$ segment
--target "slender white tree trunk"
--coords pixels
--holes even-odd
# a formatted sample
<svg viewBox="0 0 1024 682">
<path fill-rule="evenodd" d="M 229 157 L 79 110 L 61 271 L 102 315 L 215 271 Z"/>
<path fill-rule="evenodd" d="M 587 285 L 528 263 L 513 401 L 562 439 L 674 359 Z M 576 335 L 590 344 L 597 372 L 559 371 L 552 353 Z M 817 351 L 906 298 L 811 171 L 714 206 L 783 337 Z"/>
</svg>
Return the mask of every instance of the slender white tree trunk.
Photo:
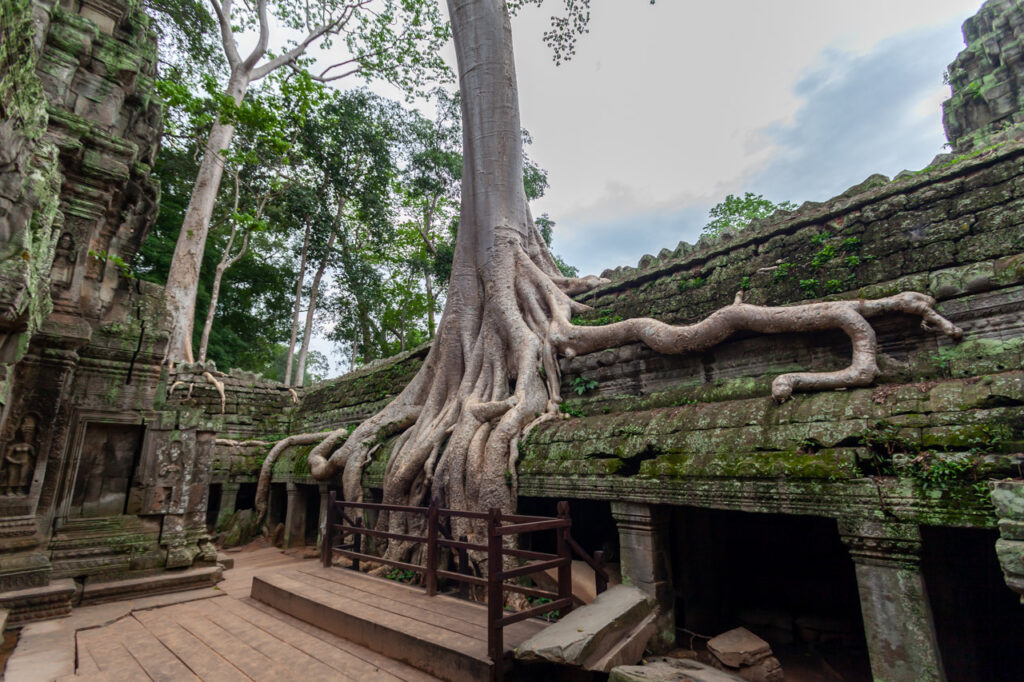
<svg viewBox="0 0 1024 682">
<path fill-rule="evenodd" d="M 325 272 L 336 237 L 338 231 L 332 231 L 326 247 L 324 255 L 319 264 L 314 276 L 311 286 L 311 291 L 309 296 L 301 347 L 298 355 L 295 381 L 293 385 L 300 387 L 304 385 L 304 370 L 306 362 L 316 308 L 320 283 Z"/>
<path fill-rule="evenodd" d="M 287 387 L 295 385 L 292 375 L 294 351 L 297 339 L 297 333 L 299 325 L 302 294 L 310 234 L 310 226 L 307 222 L 304 234 L 304 239 L 301 253 L 299 274 L 296 286 L 295 302 L 293 308 L 293 314 L 291 332 L 284 376 L 284 382 Z"/>
<path fill-rule="evenodd" d="M 170 336 L 166 359 L 172 363 L 193 362 L 192 337 L 194 326 L 196 298 L 203 255 L 212 215 L 224 169 L 223 152 L 229 148 L 234 134 L 234 125 L 217 119 L 211 129 L 192 193 L 174 251 L 165 289 L 167 320 Z M 238 105 L 243 100 L 249 81 L 249 73 L 232 74 L 226 92 Z"/>
</svg>

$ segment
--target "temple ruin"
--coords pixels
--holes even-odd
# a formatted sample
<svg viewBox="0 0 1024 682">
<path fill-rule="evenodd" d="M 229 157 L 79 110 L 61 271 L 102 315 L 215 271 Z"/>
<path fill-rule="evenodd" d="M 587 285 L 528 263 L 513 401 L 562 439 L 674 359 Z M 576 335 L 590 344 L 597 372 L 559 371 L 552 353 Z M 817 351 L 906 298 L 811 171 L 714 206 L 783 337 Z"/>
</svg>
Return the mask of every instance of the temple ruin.
<svg viewBox="0 0 1024 682">
<path fill-rule="evenodd" d="M 566 419 L 537 427 L 519 447 L 519 510 L 552 516 L 557 500 L 569 500 L 580 544 L 617 558 L 623 579 L 657 599 L 661 615 L 653 647 L 669 647 L 682 629 L 714 634 L 741 624 L 775 644 L 842 642 L 865 653 L 859 664 L 883 680 L 1011 679 L 1021 675 L 1017 657 L 1024 628 L 1024 308 L 1024 5 L 1008 0 L 990 0 L 963 27 L 967 47 L 949 67 L 952 96 L 943 106 L 950 151 L 922 170 L 869 178 L 838 196 L 693 245 L 685 243 L 604 274 L 612 281 L 580 298 L 595 309 L 583 322 L 645 316 L 676 324 L 695 322 L 731 302 L 739 289 L 750 304 L 777 305 L 921 292 L 936 298 L 940 312 L 965 331 L 960 342 L 920 328 L 919 319 L 895 314 L 875 319 L 881 373 L 873 387 L 796 395 L 780 405 L 770 395 L 771 378 L 794 369 L 829 371 L 847 365 L 851 346 L 845 334 L 739 335 L 704 353 L 668 357 L 636 344 L 562 361 Z M 138 4 L 124 0 L 10 0 L 5 2 L 0 70 L 0 605 L 8 627 L 68 614 L 75 605 L 216 583 L 222 576 L 213 539 L 238 543 L 260 531 L 253 519 L 258 477 L 270 448 L 285 436 L 358 424 L 396 395 L 424 361 L 425 346 L 314 386 L 292 390 L 249 373 L 195 364 L 166 368 L 161 288 L 125 274 L 153 222 L 160 192 L 149 176 L 161 133 L 161 104 L 154 91 L 157 40 Z M 313 445 L 296 445 L 273 462 L 266 527 L 285 546 L 318 544 L 329 495 L 339 484 L 314 481 L 305 458 Z M 366 500 L 378 500 L 390 444 L 382 444 L 362 477 Z"/>
</svg>

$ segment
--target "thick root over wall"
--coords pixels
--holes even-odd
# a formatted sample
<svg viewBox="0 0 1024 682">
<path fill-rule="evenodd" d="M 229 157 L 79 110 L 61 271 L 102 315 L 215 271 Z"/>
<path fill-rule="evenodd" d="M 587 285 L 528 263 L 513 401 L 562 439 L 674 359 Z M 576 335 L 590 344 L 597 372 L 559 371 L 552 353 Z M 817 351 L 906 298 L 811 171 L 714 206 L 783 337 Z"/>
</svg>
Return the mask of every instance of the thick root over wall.
<svg viewBox="0 0 1024 682">
<path fill-rule="evenodd" d="M 816 303 L 780 308 L 746 305 L 739 299 L 695 325 L 673 326 L 650 319 L 633 319 L 601 327 L 572 326 L 571 315 L 589 309 L 569 297 L 602 283 L 601 278 L 565 278 L 560 273 L 530 217 L 522 182 L 522 138 L 510 25 L 505 0 L 448 0 L 462 95 L 463 149 L 462 204 L 447 303 L 432 347 L 420 372 L 391 404 L 356 428 L 336 451 L 329 439 L 340 440 L 347 429 L 338 430 L 309 454 L 312 476 L 327 481 L 341 472 L 345 500 L 362 499 L 361 474 L 371 454 L 389 435 L 395 435 L 385 472 L 383 503 L 422 506 L 434 495 L 447 507 L 462 510 L 515 509 L 517 493 L 518 440 L 539 422 L 559 417 L 559 356 L 569 357 L 640 341 L 662 353 L 680 353 L 707 349 L 741 329 L 765 334 L 843 329 L 854 345 L 851 366 L 837 372 L 784 374 L 775 380 L 772 391 L 778 401 L 798 391 L 869 385 L 877 375 L 875 334 L 866 319 L 889 311 L 921 316 L 924 324 L 957 338 L 961 331 L 934 311 L 931 297 L 910 292 L 878 300 Z M 422 535 L 422 515 L 380 514 L 378 527 L 399 534 Z M 452 533 L 483 544 L 483 528 L 463 519 L 453 519 Z M 393 541 L 385 548 L 388 558 L 408 560 L 412 547 Z"/>
<path fill-rule="evenodd" d="M 422 370 L 395 401 L 349 434 L 346 428 L 330 433 L 308 456 L 314 478 L 327 481 L 341 471 L 345 500 L 362 500 L 361 476 L 366 463 L 383 440 L 398 433 L 386 467 L 383 503 L 423 506 L 434 495 L 449 508 L 481 510 L 495 507 L 514 512 L 517 490 L 518 439 L 541 421 L 558 418 L 560 376 L 557 356 L 570 357 L 639 341 L 664 354 L 699 351 L 716 345 L 738 330 L 762 333 L 807 332 L 841 329 L 852 339 L 852 363 L 841 371 L 782 374 L 773 381 L 772 395 L 783 402 L 795 391 L 813 391 L 870 385 L 878 375 L 876 334 L 866 319 L 886 313 L 903 313 L 922 317 L 922 325 L 958 339 L 962 331 L 933 310 L 934 299 L 913 291 L 881 299 L 814 303 L 785 307 L 767 307 L 744 304 L 739 293 L 735 302 L 694 325 L 671 326 L 652 319 L 632 319 L 600 327 L 571 325 L 570 316 L 587 308 L 568 296 L 602 281 L 595 278 L 568 279 L 553 273 L 545 251 L 530 248 L 536 238 L 525 248 L 506 242 L 507 277 L 486 300 L 475 325 L 457 324 L 456 318 L 447 318 Z M 398 533 L 421 534 L 419 517 L 395 514 L 379 518 L 379 528 Z M 453 532 L 482 542 L 481 529 L 466 520 L 454 520 Z M 392 542 L 386 550 L 389 557 L 408 559 L 412 547 Z M 261 496 L 267 492 L 261 476 Z"/>
</svg>

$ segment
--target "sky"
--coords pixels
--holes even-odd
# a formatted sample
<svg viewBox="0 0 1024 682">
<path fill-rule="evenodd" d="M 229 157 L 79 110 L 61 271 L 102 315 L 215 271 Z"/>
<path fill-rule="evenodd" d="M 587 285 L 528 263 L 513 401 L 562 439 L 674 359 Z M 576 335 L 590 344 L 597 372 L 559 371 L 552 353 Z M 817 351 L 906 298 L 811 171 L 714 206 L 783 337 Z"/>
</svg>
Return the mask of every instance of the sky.
<svg viewBox="0 0 1024 682">
<path fill-rule="evenodd" d="M 621 265 L 635 265 L 643 255 L 697 240 L 710 208 L 730 193 L 756 192 L 774 201 L 824 201 L 877 172 L 891 177 L 903 169 L 920 169 L 945 150 L 940 103 L 950 95 L 942 73 L 963 47 L 960 25 L 981 6 L 980 0 L 659 0 L 592 0 L 590 32 L 579 39 L 574 60 L 556 67 L 541 37 L 562 2 L 549 0 L 543 6 L 528 6 L 512 20 L 522 121 L 534 140 L 527 153 L 548 173 L 550 188 L 532 207 L 534 216 L 547 213 L 555 222 L 553 250 L 586 275 Z M 326 341 L 313 344 L 336 360 Z M 396 97 L 384 86 L 373 89 Z M 454 49 L 445 55 L 454 66 Z"/>
</svg>

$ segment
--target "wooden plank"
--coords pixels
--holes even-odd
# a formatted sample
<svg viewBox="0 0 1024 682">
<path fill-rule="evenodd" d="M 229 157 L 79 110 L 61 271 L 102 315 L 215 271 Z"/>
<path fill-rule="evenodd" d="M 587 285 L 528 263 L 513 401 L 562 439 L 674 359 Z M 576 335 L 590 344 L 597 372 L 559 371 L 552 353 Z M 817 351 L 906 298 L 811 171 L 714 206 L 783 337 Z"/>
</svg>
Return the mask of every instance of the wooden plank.
<svg viewBox="0 0 1024 682">
<path fill-rule="evenodd" d="M 490 662 L 484 654 L 484 643 L 462 634 L 383 611 L 279 575 L 259 577 L 254 583 L 253 594 L 255 598 L 335 634 L 453 682 L 475 682 L 489 677 Z"/>
<path fill-rule="evenodd" d="M 367 603 L 359 595 L 343 594 L 319 585 L 319 581 L 309 577 L 306 582 L 300 582 L 283 575 L 273 576 L 274 582 L 290 592 L 299 595 L 330 608 L 350 614 L 362 620 L 376 623 L 385 628 L 404 633 L 419 640 L 448 648 L 482 660 L 486 658 L 485 647 L 486 631 L 480 626 L 436 613 L 424 614 L 410 605 L 395 601 L 390 608 L 381 608 L 388 600 L 378 598 L 376 604 Z"/>
<path fill-rule="evenodd" d="M 133 680 L 151 680 L 149 676 L 138 662 L 116 637 L 112 637 L 106 632 L 106 628 L 97 628 L 78 632 L 77 639 L 79 647 L 85 647 L 96 662 L 102 673 L 114 676 L 114 679 Z"/>
<path fill-rule="evenodd" d="M 272 633 L 351 679 L 370 682 L 388 682 L 405 681 L 428 682 L 436 679 L 411 667 L 329 633 L 253 600 L 232 601 L 225 605 L 227 610 L 262 630 Z"/>
<path fill-rule="evenodd" d="M 133 617 L 121 619 L 104 630 L 111 636 L 117 637 L 121 643 L 132 655 L 155 682 L 175 682 L 179 680 L 199 680 L 187 666 Z"/>
<path fill-rule="evenodd" d="M 231 682 L 246 682 L 249 678 L 223 657 L 205 644 L 202 640 L 175 622 L 164 612 L 168 609 L 160 609 L 151 611 L 138 612 L 133 615 L 147 630 L 155 636 L 196 674 L 204 680 Z"/>
<path fill-rule="evenodd" d="M 471 605 L 438 600 L 427 596 L 419 589 L 396 584 L 389 585 L 387 581 L 376 579 L 369 583 L 365 581 L 333 581 L 332 575 L 306 574 L 302 581 L 342 597 L 409 620 L 415 620 L 436 627 L 443 627 L 477 639 L 485 639 L 485 615 L 482 610 Z"/>
<path fill-rule="evenodd" d="M 398 613 L 408 616 L 410 611 L 416 609 L 423 611 L 416 618 L 429 623 L 434 621 L 434 614 L 449 618 L 457 618 L 482 629 L 478 636 L 486 640 L 486 609 L 483 604 L 441 595 L 433 597 L 428 596 L 418 588 L 348 570 L 325 569 L 316 565 L 283 574 L 295 576 L 300 582 L 312 582 L 317 578 L 334 582 L 342 593 L 366 603 L 377 604 L 381 596 L 401 603 L 402 609 Z M 546 622 L 528 620 L 514 625 L 507 629 L 506 638 L 513 648 L 546 626 Z"/>
</svg>

